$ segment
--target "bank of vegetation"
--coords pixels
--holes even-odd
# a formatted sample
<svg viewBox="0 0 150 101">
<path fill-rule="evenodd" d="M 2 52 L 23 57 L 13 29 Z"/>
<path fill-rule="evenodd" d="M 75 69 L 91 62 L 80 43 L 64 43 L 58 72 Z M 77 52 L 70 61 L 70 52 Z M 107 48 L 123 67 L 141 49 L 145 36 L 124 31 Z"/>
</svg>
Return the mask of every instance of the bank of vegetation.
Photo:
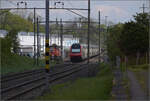
<svg viewBox="0 0 150 101">
<path fill-rule="evenodd" d="M 126 91 L 127 89 L 127 94 L 130 95 L 129 91 L 130 87 L 130 83 L 127 76 L 127 70 L 133 71 L 135 75 L 141 86 L 147 95 L 148 97 L 148 76 L 149 78 L 148 71 L 149 67 L 148 63 L 149 59 L 148 56 L 149 52 L 148 48 L 149 50 L 149 17 L 148 13 L 138 13 L 133 16 L 133 20 L 127 21 L 129 22 L 121 23 L 117 24 L 113 26 L 110 26 L 108 30 L 107 40 L 106 41 L 108 52 L 109 57 L 112 63 L 112 64 L 116 65 L 116 56 L 119 56 L 121 61 L 121 70 L 123 73 L 123 78 L 125 83 Z"/>
<path fill-rule="evenodd" d="M 121 58 L 121 62 L 125 62 L 125 56 L 126 56 L 128 64 L 128 65 L 132 65 L 147 64 L 148 62 L 148 49 L 149 41 L 148 37 L 149 29 L 149 24 L 148 13 L 138 13 L 132 17 L 134 18 L 134 19 L 124 23 L 120 23 L 114 26 L 110 26 L 108 31 L 107 40 L 106 45 L 107 43 L 108 50 L 108 54 L 110 58 L 113 62 L 115 65 L 116 57 L 116 56 L 120 56 Z"/>
<path fill-rule="evenodd" d="M 0 48 L 1 66 L 1 74 L 5 74 L 9 73 L 20 72 L 25 70 L 29 70 L 34 68 L 38 68 L 38 66 L 34 66 L 34 60 L 31 58 L 24 56 L 20 56 L 17 54 L 19 51 L 19 41 L 17 36 L 18 32 L 23 31 L 28 32 L 32 32 L 33 30 L 33 23 L 27 19 L 25 19 L 21 17 L 18 15 L 14 14 L 9 11 L 6 10 L 2 11 L 1 9 L 0 14 L 0 29 L 2 30 L 6 30 L 8 32 L 7 34 L 4 38 L 0 38 L 0 42 L 1 46 Z M 40 26 L 40 30 L 43 31 L 44 27 L 42 26 Z M 41 65 L 43 64 L 41 59 L 40 64 Z"/>
<path fill-rule="evenodd" d="M 95 77 L 85 78 L 80 78 L 73 82 L 69 82 L 62 84 L 55 85 L 51 87 L 51 93 L 48 93 L 38 98 L 39 101 L 39 99 L 42 100 L 109 100 L 111 97 L 112 81 L 113 77 L 112 72 L 109 66 L 107 65 L 101 64 L 99 68 L 99 70 L 96 76 Z"/>
</svg>

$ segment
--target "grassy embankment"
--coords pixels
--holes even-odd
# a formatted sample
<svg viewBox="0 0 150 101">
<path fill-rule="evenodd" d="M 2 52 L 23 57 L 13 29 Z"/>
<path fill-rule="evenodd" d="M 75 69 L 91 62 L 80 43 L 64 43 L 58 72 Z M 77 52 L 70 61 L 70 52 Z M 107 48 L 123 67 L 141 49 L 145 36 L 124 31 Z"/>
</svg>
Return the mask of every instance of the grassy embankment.
<svg viewBox="0 0 150 101">
<path fill-rule="evenodd" d="M 111 98 L 112 80 L 113 78 L 112 71 L 111 71 L 109 66 L 102 64 L 101 63 L 101 68 L 99 68 L 99 71 L 96 77 L 85 78 L 81 78 L 72 83 L 68 82 L 63 84 L 59 84 L 54 86 L 53 85 L 51 89 L 52 93 L 45 94 L 45 95 L 38 98 L 38 99 L 43 100 L 106 100 Z"/>
<path fill-rule="evenodd" d="M 30 58 L 26 56 L 20 56 L 16 54 L 12 54 L 10 55 L 6 55 L 1 57 L 1 67 L 0 71 L 1 75 L 3 75 L 13 73 L 22 72 L 28 70 L 36 69 L 40 68 L 44 68 L 44 60 L 39 60 L 39 65 L 37 66 L 38 65 L 34 65 L 34 59 L 32 58 Z M 54 62 L 53 65 L 55 64 Z"/>
<path fill-rule="evenodd" d="M 133 65 L 128 67 L 129 69 L 130 70 L 134 72 L 136 77 L 137 77 L 137 79 L 139 82 L 144 91 L 148 94 L 149 86 L 148 88 L 149 85 L 148 84 L 149 70 L 150 69 L 148 64 L 144 64 L 142 65 Z"/>
</svg>

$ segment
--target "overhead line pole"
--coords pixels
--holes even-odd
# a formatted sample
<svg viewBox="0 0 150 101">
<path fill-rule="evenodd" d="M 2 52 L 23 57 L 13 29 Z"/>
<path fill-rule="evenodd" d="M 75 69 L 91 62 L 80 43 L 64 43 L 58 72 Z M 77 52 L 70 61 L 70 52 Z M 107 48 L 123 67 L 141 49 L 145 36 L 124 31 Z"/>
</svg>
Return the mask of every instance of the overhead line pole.
<svg viewBox="0 0 150 101">
<path fill-rule="evenodd" d="M 101 21 L 100 23 L 101 18 L 100 20 L 101 15 L 100 14 L 100 10 L 99 13 L 99 64 L 100 62 L 100 39 L 101 29 L 100 31 L 101 27 L 100 25 Z"/>
<path fill-rule="evenodd" d="M 49 85 L 49 74 L 48 76 L 50 67 L 49 64 L 49 0 L 46 0 L 45 4 L 46 6 L 46 10 L 45 8 L 46 12 L 46 15 L 45 13 L 46 17 L 46 24 L 45 28 L 46 32 L 45 37 L 46 38 L 45 43 L 45 60 L 46 66 L 45 64 L 46 76 L 46 89 L 48 89 Z"/>
<path fill-rule="evenodd" d="M 89 59 L 90 47 L 90 43 L 89 45 L 90 41 L 90 0 L 88 0 L 88 50 L 87 54 L 88 58 L 88 62 L 87 62 L 89 65 Z"/>
<path fill-rule="evenodd" d="M 37 19 L 37 65 L 39 65 L 39 59 L 38 61 L 39 55 L 39 27 L 38 20 L 38 16 Z"/>
<path fill-rule="evenodd" d="M 56 30 L 58 41 L 59 39 L 58 28 L 58 24 L 57 19 L 56 17 Z M 59 40 L 57 44 L 59 45 Z"/>
<path fill-rule="evenodd" d="M 63 27 L 62 20 L 61 18 L 60 23 L 61 31 L 60 29 L 61 33 L 60 31 L 61 40 L 61 58 L 63 61 Z"/>
<path fill-rule="evenodd" d="M 35 19 L 36 19 L 35 16 L 36 16 L 35 13 L 35 7 L 34 10 L 34 66 L 36 63 L 36 59 L 35 54 L 36 56 L 35 51 L 36 53 L 35 42 L 35 22 L 36 24 Z"/>
<path fill-rule="evenodd" d="M 105 46 L 106 52 L 107 55 L 107 20 L 108 16 L 105 16 L 105 23 L 106 27 L 105 34 L 105 45 L 106 47 Z"/>
<path fill-rule="evenodd" d="M 145 8 L 149 8 L 144 6 L 146 5 L 143 3 L 143 7 L 139 7 L 143 9 L 143 13 L 145 13 Z"/>
</svg>

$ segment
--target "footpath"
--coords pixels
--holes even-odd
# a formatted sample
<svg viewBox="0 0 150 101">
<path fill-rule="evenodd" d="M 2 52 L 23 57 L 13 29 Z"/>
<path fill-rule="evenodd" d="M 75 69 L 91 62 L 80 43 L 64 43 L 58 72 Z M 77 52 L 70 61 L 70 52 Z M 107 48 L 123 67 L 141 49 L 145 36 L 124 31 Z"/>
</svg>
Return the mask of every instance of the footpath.
<svg viewBox="0 0 150 101">
<path fill-rule="evenodd" d="M 114 77 L 112 91 L 112 100 L 118 101 L 123 100 L 127 101 L 128 100 L 135 101 L 139 100 L 137 101 L 148 101 L 148 97 L 147 99 L 146 95 L 141 87 L 141 86 L 135 76 L 133 72 L 128 70 L 127 71 L 127 76 L 126 76 L 128 80 L 129 84 L 129 85 L 126 84 L 126 85 L 123 83 L 123 74 L 119 68 L 118 68 L 113 71 Z M 124 86 L 129 86 L 129 88 L 124 88 L 126 87 Z"/>
<path fill-rule="evenodd" d="M 131 100 L 137 100 L 144 101 L 148 101 L 148 98 L 147 98 L 145 93 L 141 87 L 141 86 L 136 78 L 134 73 L 131 71 L 127 70 L 127 74 L 130 84 L 130 90 Z"/>
</svg>

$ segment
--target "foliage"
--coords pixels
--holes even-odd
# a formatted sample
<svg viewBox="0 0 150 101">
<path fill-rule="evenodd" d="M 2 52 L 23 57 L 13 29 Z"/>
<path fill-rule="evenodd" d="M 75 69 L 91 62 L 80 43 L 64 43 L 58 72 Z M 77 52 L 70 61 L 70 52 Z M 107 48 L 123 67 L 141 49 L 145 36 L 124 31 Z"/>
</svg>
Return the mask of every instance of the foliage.
<svg viewBox="0 0 150 101">
<path fill-rule="evenodd" d="M 1 51 L 2 55 L 6 55 L 7 53 L 7 55 L 11 54 L 11 50 L 10 52 L 11 47 L 11 43 L 10 39 L 2 38 L 0 38 L 1 47 Z M 2 57 L 3 59 L 3 56 Z"/>
<path fill-rule="evenodd" d="M 32 23 L 27 21 L 27 20 L 24 19 L 17 15 L 13 14 L 9 12 L 8 12 L 3 15 L 0 16 L 4 16 L 2 23 L 1 25 L 0 23 L 0 29 L 3 29 L 9 31 L 15 30 L 18 31 L 28 31 L 26 32 L 32 31 L 30 30 L 34 27 L 32 27 Z"/>
<path fill-rule="evenodd" d="M 135 21 L 126 22 L 124 25 L 122 32 L 120 36 L 120 39 L 119 46 L 122 52 L 127 55 L 133 55 L 137 52 L 138 52 L 142 53 L 147 52 L 148 48 L 148 14 L 146 13 L 142 14 L 144 13 L 140 13 L 136 15 L 135 14 L 134 19 Z"/>
<path fill-rule="evenodd" d="M 33 18 L 27 19 L 21 18 L 20 16 L 12 13 L 8 11 L 3 10 L 5 11 L 0 11 L 0 15 L 1 13 L 0 18 L 1 18 L 0 29 L 3 29 L 9 31 L 14 30 L 18 31 L 33 32 L 33 24 L 31 19 Z M 38 31 L 43 32 L 44 32 L 45 28 L 44 30 L 44 26 L 40 25 L 39 28 L 40 26 L 40 30 Z"/>
<path fill-rule="evenodd" d="M 12 31 L 11 29 L 5 39 L 6 40 L 10 40 L 11 45 L 12 46 L 8 48 L 14 47 L 13 48 L 13 52 L 15 53 L 18 53 L 19 52 L 18 48 L 19 50 L 19 42 L 17 36 L 18 31 L 14 29 Z M 9 48 L 9 50 L 10 50 L 10 49 Z"/>
<path fill-rule="evenodd" d="M 0 19 L 1 17 L 0 29 L 6 30 L 8 31 L 8 35 L 7 35 L 5 40 L 9 41 L 11 44 L 10 44 L 13 49 L 13 52 L 16 53 L 18 52 L 19 46 L 19 42 L 17 36 L 18 32 L 21 31 L 29 32 L 33 32 L 33 26 L 32 22 L 20 17 L 21 16 L 19 16 L 8 11 L 2 11 L 4 10 L 0 11 Z M 39 31 L 44 31 L 44 29 L 41 25 Z M 2 49 L 3 47 L 5 45 L 2 45 Z M 8 50 L 10 50 L 9 48 Z"/>
<path fill-rule="evenodd" d="M 120 23 L 113 26 L 110 26 L 108 30 L 107 43 L 107 44 L 108 55 L 112 61 L 115 61 L 116 56 L 121 56 L 122 55 L 122 51 L 121 53 L 118 43 L 120 39 L 121 32 L 123 27 L 123 24 Z"/>
<path fill-rule="evenodd" d="M 127 57 L 131 56 L 129 60 L 129 62 L 136 53 L 139 52 L 143 54 L 148 51 L 148 26 L 149 28 L 148 14 L 146 13 L 138 13 L 132 17 L 134 17 L 134 18 L 133 22 L 132 20 L 123 24 L 120 23 L 115 25 L 116 26 L 110 26 L 108 31 L 107 40 L 107 44 L 108 54 L 112 61 L 113 59 L 114 63 L 115 61 L 116 56 L 120 56 L 122 57 L 126 55 Z M 135 58 L 134 59 L 135 61 Z"/>
</svg>

